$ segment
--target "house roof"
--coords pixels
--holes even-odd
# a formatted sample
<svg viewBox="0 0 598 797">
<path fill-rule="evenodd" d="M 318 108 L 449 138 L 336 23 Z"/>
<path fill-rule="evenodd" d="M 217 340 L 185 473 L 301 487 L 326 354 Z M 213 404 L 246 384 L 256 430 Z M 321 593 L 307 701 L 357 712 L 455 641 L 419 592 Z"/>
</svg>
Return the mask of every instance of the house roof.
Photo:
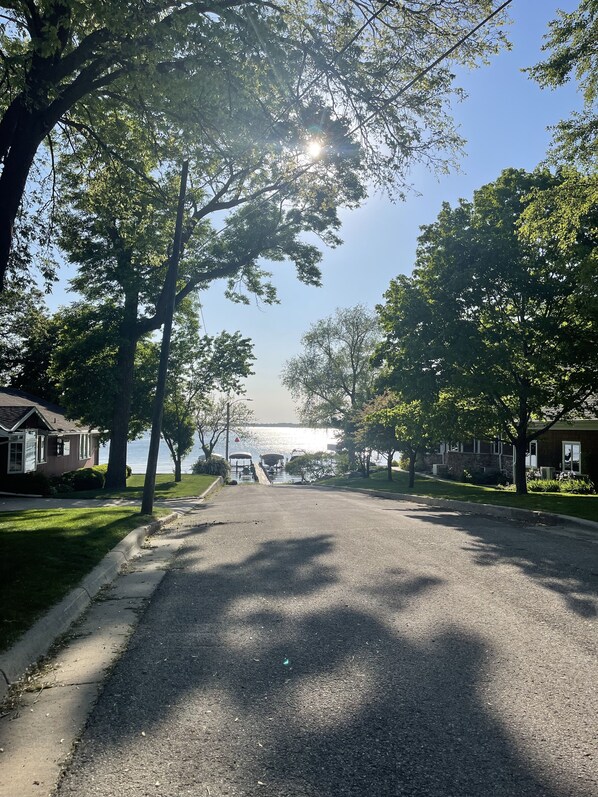
<svg viewBox="0 0 598 797">
<path fill-rule="evenodd" d="M 26 420 L 34 414 L 37 418 L 37 427 L 61 434 L 76 434 L 85 433 L 90 431 L 77 422 L 67 418 L 65 410 L 57 405 L 22 391 L 10 388 L 0 388 L 0 431 L 13 432 L 19 429 Z"/>
</svg>

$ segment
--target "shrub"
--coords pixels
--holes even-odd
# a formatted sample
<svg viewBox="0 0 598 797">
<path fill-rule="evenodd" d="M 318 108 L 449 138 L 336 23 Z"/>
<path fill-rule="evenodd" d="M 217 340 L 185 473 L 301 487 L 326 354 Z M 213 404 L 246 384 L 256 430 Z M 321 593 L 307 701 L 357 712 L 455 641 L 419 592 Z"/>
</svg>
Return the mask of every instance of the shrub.
<svg viewBox="0 0 598 797">
<path fill-rule="evenodd" d="M 500 470 L 487 468 L 483 469 L 478 468 L 470 471 L 464 469 L 464 481 L 477 485 L 484 486 L 506 486 L 509 482 L 508 478 Z"/>
<path fill-rule="evenodd" d="M 51 481 L 47 475 L 38 471 L 21 474 L 14 474 L 6 476 L 5 487 L 6 491 L 21 494 L 25 494 L 49 496 L 53 493 Z"/>
<path fill-rule="evenodd" d="M 104 464 L 91 466 L 93 470 L 104 474 L 105 478 L 108 468 L 108 463 Z M 131 466 L 126 465 L 126 480 L 131 476 L 132 470 Z"/>
<path fill-rule="evenodd" d="M 527 482 L 527 489 L 531 492 L 560 492 L 560 482 L 555 479 L 532 479 Z"/>
<path fill-rule="evenodd" d="M 587 495 L 596 493 L 595 485 L 589 478 L 575 478 L 573 479 L 567 479 L 559 481 L 560 492 L 570 494 Z"/>
<path fill-rule="evenodd" d="M 302 481 L 315 481 L 336 475 L 346 469 L 347 463 L 346 457 L 329 452 L 317 452 L 313 454 L 305 454 L 294 458 L 288 462 L 285 469 L 288 474 L 302 477 Z M 360 471 L 359 476 L 363 475 Z"/>
<path fill-rule="evenodd" d="M 200 458 L 192 465 L 192 474 L 204 474 L 222 477 L 226 482 L 230 475 L 230 467 L 224 458 L 214 455 L 210 459 Z"/>
<path fill-rule="evenodd" d="M 72 483 L 74 491 L 93 490 L 101 489 L 104 487 L 105 479 L 105 475 L 100 471 L 96 470 L 92 467 L 78 469 L 72 472 Z"/>
</svg>

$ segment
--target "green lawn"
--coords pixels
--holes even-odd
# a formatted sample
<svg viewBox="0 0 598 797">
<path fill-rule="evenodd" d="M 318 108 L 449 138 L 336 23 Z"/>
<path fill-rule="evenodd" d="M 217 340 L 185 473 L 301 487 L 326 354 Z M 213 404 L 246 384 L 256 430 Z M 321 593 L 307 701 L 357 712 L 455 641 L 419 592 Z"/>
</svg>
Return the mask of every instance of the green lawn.
<svg viewBox="0 0 598 797">
<path fill-rule="evenodd" d="M 569 495 L 558 493 L 530 493 L 526 495 L 518 495 L 512 492 L 486 487 L 417 477 L 413 490 L 408 489 L 408 477 L 406 472 L 393 472 L 393 481 L 389 483 L 385 470 L 373 473 L 369 479 L 359 478 L 346 479 L 340 478 L 326 480 L 323 484 L 355 488 L 360 488 L 458 500 L 476 503 L 482 503 L 536 510 L 565 515 L 598 521 L 598 495 L 586 496 Z"/>
<path fill-rule="evenodd" d="M 77 509 L 29 510 L 0 512 L 0 651 L 5 649 L 33 624 L 34 620 L 62 598 L 122 539 L 132 530 L 149 522 L 151 518 L 139 514 L 137 508 L 120 506 Z M 167 514 L 167 510 L 161 508 L 155 515 Z"/>
<path fill-rule="evenodd" d="M 155 499 L 197 497 L 215 481 L 216 477 L 207 475 L 183 474 L 181 482 L 175 482 L 173 476 L 169 474 L 157 474 L 156 478 Z M 92 490 L 58 494 L 54 497 L 59 499 L 68 498 L 122 498 L 134 500 L 141 500 L 145 478 L 145 474 L 132 474 L 127 481 L 127 486 L 125 490 Z"/>
</svg>

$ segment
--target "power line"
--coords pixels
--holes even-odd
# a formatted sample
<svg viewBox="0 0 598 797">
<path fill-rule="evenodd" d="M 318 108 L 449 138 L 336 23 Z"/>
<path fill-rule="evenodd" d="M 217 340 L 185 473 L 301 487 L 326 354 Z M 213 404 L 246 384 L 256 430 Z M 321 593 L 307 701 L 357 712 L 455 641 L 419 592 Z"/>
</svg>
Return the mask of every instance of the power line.
<svg viewBox="0 0 598 797">
<path fill-rule="evenodd" d="M 513 0 L 507 0 L 496 9 L 470 31 L 459 39 L 456 43 L 443 53 L 423 70 L 418 73 L 415 77 L 396 92 L 393 96 L 389 98 L 377 109 L 351 130 L 347 135 L 351 136 L 371 121 L 382 111 L 397 100 L 401 96 L 439 64 L 448 57 L 466 41 L 493 18 L 508 6 Z"/>
<path fill-rule="evenodd" d="M 401 96 L 439 64 L 448 57 L 479 30 L 498 14 L 511 4 L 512 0 L 506 0 L 504 2 L 461 38 L 409 81 L 389 98 L 378 108 L 347 133 L 347 138 L 352 136 L 371 121 L 384 110 Z M 255 211 L 264 206 L 275 197 L 283 191 L 282 187 L 273 190 L 268 196 L 258 201 L 254 207 Z M 392 0 L 388 0 L 376 14 L 371 16 L 367 22 L 359 29 L 359 36 L 364 28 L 374 20 L 387 6 L 392 5 Z M 226 231 L 229 224 L 228 220 L 220 230 L 214 231 L 209 241 L 205 243 L 203 249 L 213 240 Z M 297 99 L 301 99 L 314 83 L 312 82 Z M 339 53 L 337 58 L 350 46 L 349 42 Z M 357 33 L 350 42 L 355 41 Z M 301 173 L 306 171 L 302 168 Z M 293 106 L 289 105 L 287 110 Z M 322 76 L 323 72 L 317 78 Z"/>
</svg>

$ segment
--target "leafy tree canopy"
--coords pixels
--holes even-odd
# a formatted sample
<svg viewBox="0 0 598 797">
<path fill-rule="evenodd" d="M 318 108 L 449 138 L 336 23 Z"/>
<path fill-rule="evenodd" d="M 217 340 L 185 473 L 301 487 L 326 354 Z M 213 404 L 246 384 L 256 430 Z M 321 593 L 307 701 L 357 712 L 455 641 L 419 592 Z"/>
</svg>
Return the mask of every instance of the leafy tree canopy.
<svg viewBox="0 0 598 797">
<path fill-rule="evenodd" d="M 214 394 L 201 400 L 195 416 L 196 428 L 200 443 L 206 459 L 210 459 L 215 448 L 221 440 L 225 439 L 227 428 L 230 434 L 238 436 L 244 435 L 247 426 L 253 419 L 253 412 L 246 402 L 220 394 Z"/>
<path fill-rule="evenodd" d="M 105 441 L 109 436 L 113 407 L 118 385 L 117 355 L 119 326 L 121 319 L 119 308 L 109 304 L 97 308 L 81 302 L 55 314 L 54 321 L 57 332 L 51 360 L 50 375 L 57 385 L 60 392 L 60 402 L 67 410 L 71 416 L 98 430 Z M 129 439 L 134 439 L 149 427 L 151 420 L 151 393 L 155 383 L 156 343 L 143 339 L 136 352 L 133 394 L 134 412 L 129 425 Z"/>
<path fill-rule="evenodd" d="M 402 190 L 407 166 L 417 159 L 443 168 L 460 142 L 447 110 L 455 92 L 452 63 L 475 64 L 496 50 L 502 43 L 499 15 L 468 38 L 420 80 L 412 80 L 494 10 L 492 1 L 448 0 L 379 3 L 372 0 L 340 0 L 336 2 L 289 0 L 280 5 L 260 0 L 174 0 L 153 3 L 19 0 L 5 5 L 0 47 L 0 160 L 0 284 L 3 280 L 12 241 L 12 228 L 42 141 L 50 142 L 49 158 L 41 173 L 52 167 L 52 153 L 83 137 L 108 156 L 121 158 L 134 172 L 135 156 L 120 152 L 113 137 L 104 137 L 104 122 L 120 118 L 125 129 L 129 115 L 140 121 L 154 145 L 166 149 L 178 139 L 203 154 L 202 182 L 220 202 L 228 190 L 237 191 L 241 174 L 246 181 L 260 173 L 246 164 L 260 162 L 281 185 L 289 178 L 287 155 L 311 137 L 344 139 L 344 149 L 359 145 L 364 173 L 377 185 Z M 235 171 L 221 170 L 221 153 L 234 153 Z"/>
<path fill-rule="evenodd" d="M 519 238 L 518 221 L 533 189 L 558 187 L 560 178 L 540 169 L 532 174 L 509 168 L 494 182 L 476 191 L 472 202 L 461 200 L 455 209 L 445 203 L 435 223 L 422 228 L 413 278 L 400 277 L 393 281 L 379 310 L 384 339 L 377 356 L 388 376 L 409 399 L 437 395 L 446 387 L 477 405 L 486 404 L 490 421 L 496 420 L 500 433 L 515 444 L 520 472 L 516 474 L 518 490 L 525 491 L 524 466 L 527 442 L 542 431 L 529 432 L 530 419 L 544 420 L 546 429 L 556 421 L 588 409 L 598 388 L 598 331 L 594 322 L 598 294 L 589 295 L 582 277 L 591 243 L 581 235 L 577 247 L 565 257 L 557 245 L 547 246 Z"/>
<path fill-rule="evenodd" d="M 543 87 L 553 88 L 562 85 L 574 76 L 582 90 L 584 101 L 584 111 L 572 114 L 569 119 L 561 121 L 556 128 L 553 155 L 560 160 L 567 159 L 573 166 L 583 166 L 595 174 L 598 166 L 598 0 L 582 0 L 577 8 L 571 12 L 558 11 L 558 16 L 550 24 L 543 50 L 549 53 L 546 59 L 528 70 L 531 75 Z"/>
<path fill-rule="evenodd" d="M 553 145 L 549 153 L 550 162 L 560 166 L 562 179 L 554 188 L 534 191 L 533 200 L 525 209 L 522 219 L 522 234 L 532 241 L 556 242 L 565 254 L 576 246 L 580 231 L 586 230 L 595 242 L 598 235 L 597 219 L 598 213 L 598 0 L 583 0 L 573 12 L 558 11 L 558 17 L 551 22 L 543 49 L 548 53 L 546 60 L 527 70 L 542 87 L 551 89 L 562 85 L 572 78 L 576 79 L 582 91 L 584 102 L 583 109 L 560 121 L 554 129 Z M 592 290 L 592 276 L 596 269 L 595 253 L 588 258 L 587 275 L 590 290 Z"/>
</svg>

